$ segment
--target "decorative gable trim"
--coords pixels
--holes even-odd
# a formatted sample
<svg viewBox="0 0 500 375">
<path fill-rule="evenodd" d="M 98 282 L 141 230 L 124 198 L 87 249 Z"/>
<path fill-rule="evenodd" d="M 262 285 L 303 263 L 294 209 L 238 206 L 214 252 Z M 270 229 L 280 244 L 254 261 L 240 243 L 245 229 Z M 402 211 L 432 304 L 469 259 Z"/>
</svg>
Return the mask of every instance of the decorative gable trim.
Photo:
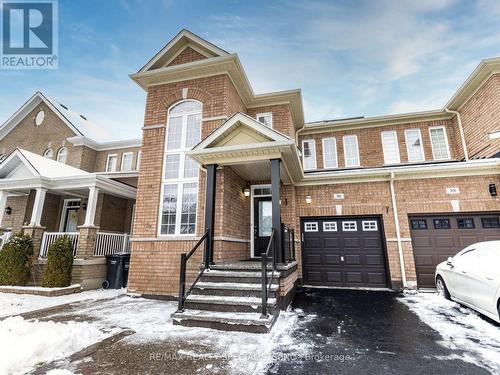
<svg viewBox="0 0 500 375">
<path fill-rule="evenodd" d="M 198 59 L 192 61 L 197 61 L 213 57 L 213 56 L 207 53 L 203 50 L 192 43 L 188 43 L 176 53 L 165 63 L 164 67 L 171 66 L 172 62 L 173 62 L 186 51 L 190 49 L 196 52 L 202 56 L 203 58 Z M 174 64 L 177 65 L 181 65 L 179 64 Z"/>
</svg>

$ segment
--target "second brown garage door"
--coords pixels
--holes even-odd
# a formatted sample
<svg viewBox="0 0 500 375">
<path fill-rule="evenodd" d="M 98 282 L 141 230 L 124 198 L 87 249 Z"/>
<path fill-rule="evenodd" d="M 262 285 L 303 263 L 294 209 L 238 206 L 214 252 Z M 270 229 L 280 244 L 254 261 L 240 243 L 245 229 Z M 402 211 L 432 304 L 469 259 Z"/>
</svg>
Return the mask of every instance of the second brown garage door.
<svg viewBox="0 0 500 375">
<path fill-rule="evenodd" d="M 380 218 L 340 217 L 332 217 L 328 218 L 304 218 L 302 222 L 303 244 L 303 284 L 342 287 L 363 287 L 382 288 L 387 287 L 387 273 L 381 223 Z"/>
<path fill-rule="evenodd" d="M 435 288 L 434 275 L 436 266 L 447 258 L 456 254 L 468 245 L 481 241 L 500 240 L 500 214 L 438 214 L 440 215 L 413 216 L 409 217 L 410 226 L 417 277 L 417 283 L 419 288 Z"/>
</svg>

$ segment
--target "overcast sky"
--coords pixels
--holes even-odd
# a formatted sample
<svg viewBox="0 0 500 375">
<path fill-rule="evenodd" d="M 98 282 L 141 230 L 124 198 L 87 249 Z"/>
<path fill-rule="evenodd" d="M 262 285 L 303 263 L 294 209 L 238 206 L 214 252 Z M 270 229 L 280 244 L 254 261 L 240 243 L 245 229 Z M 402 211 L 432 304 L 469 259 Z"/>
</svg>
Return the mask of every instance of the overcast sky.
<svg viewBox="0 0 500 375">
<path fill-rule="evenodd" d="M 500 0 L 457 1 L 453 0 L 289 1 L 232 1 L 120 0 L 93 1 L 60 0 L 59 5 L 59 68 L 55 70 L 10 71 L 0 70 L 0 119 L 2 123 L 36 91 L 40 90 L 116 134 L 117 138 L 140 137 L 144 114 L 145 92 L 127 76 L 138 70 L 182 28 L 186 28 L 232 53 L 238 53 L 256 93 L 302 87 L 306 121 L 311 121 L 363 115 L 370 116 L 440 108 L 450 97 L 483 58 L 500 56 Z"/>
</svg>

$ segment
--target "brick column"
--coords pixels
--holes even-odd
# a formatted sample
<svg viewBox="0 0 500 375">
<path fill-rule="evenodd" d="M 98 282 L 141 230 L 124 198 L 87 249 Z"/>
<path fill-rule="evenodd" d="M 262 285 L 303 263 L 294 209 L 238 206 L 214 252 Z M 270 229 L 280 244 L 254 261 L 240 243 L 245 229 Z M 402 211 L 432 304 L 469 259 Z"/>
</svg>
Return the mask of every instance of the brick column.
<svg viewBox="0 0 500 375">
<path fill-rule="evenodd" d="M 33 254 L 34 259 L 38 259 L 41 248 L 41 243 L 44 230 L 45 232 L 45 227 L 28 225 L 29 226 L 23 226 L 22 228 L 22 232 L 23 234 L 28 235 L 32 238 L 34 251 L 34 256 Z"/>
<path fill-rule="evenodd" d="M 96 237 L 99 227 L 95 226 L 90 226 L 84 225 L 79 227 L 78 226 L 79 231 L 79 235 L 77 249 L 75 258 L 82 259 L 88 259 L 93 257 Z"/>
</svg>

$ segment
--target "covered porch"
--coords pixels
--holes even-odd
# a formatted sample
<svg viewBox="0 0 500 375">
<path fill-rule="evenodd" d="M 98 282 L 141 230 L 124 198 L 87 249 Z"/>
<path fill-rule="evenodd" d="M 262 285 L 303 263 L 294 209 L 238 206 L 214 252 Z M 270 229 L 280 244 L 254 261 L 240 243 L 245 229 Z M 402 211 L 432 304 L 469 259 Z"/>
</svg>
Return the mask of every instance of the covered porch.
<svg viewBox="0 0 500 375">
<path fill-rule="evenodd" d="M 72 240 L 75 257 L 72 282 L 82 284 L 85 290 L 100 287 L 106 273 L 105 255 L 115 253 L 130 253 L 129 237 L 131 232 L 136 189 L 132 187 L 99 174 L 91 173 L 42 157 L 24 150 L 15 150 L 0 166 L 0 220 L 2 233 L 15 233 L 22 232 L 31 236 L 34 244 L 35 256 L 38 260 L 33 275 L 32 285 L 40 283 L 49 247 L 58 237 L 67 236 Z"/>
</svg>

